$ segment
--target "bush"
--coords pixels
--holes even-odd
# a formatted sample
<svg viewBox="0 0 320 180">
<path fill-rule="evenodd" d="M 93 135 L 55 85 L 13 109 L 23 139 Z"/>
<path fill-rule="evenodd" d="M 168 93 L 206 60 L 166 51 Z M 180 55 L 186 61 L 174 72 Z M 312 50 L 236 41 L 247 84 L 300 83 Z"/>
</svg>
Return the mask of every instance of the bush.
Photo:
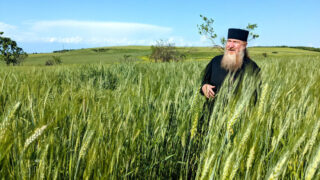
<svg viewBox="0 0 320 180">
<path fill-rule="evenodd" d="M 184 60 L 187 57 L 183 54 L 179 53 L 173 43 L 169 43 L 162 40 L 158 41 L 157 40 L 157 44 L 155 46 L 151 46 L 152 53 L 151 54 L 150 58 L 155 60 L 155 62 L 161 61 L 162 62 L 176 61 Z"/>
<path fill-rule="evenodd" d="M 110 50 L 111 49 L 103 48 L 94 48 L 96 49 L 92 49 L 92 51 L 100 53 L 98 52 L 105 52 Z"/>
<path fill-rule="evenodd" d="M 65 49 L 61 50 L 53 51 L 53 53 L 65 53 L 70 51 L 74 51 L 74 49 Z"/>
<path fill-rule="evenodd" d="M 267 57 L 267 53 L 262 53 L 262 56 L 266 58 Z"/>
<path fill-rule="evenodd" d="M 123 55 L 123 62 L 129 62 L 133 61 L 133 57 L 130 55 L 125 55 L 127 54 Z"/>
<path fill-rule="evenodd" d="M 61 57 L 57 56 L 52 56 L 52 59 L 47 60 L 45 63 L 46 66 L 58 65 L 62 63 L 62 61 Z"/>
<path fill-rule="evenodd" d="M 46 66 L 50 66 L 54 65 L 54 61 L 50 59 L 51 60 L 47 60 L 45 63 Z"/>
</svg>

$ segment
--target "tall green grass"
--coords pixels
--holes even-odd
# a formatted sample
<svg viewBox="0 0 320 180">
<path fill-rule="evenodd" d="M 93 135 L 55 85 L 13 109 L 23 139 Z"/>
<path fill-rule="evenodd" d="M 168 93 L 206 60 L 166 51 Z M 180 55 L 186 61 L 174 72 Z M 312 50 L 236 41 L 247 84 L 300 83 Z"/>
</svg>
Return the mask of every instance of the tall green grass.
<svg viewBox="0 0 320 180">
<path fill-rule="evenodd" d="M 207 62 L 159 63 L 146 63 L 142 64 L 126 63 L 107 65 L 81 65 L 50 67 L 9 67 L 0 69 L 0 177 L 12 179 L 90 179 L 94 178 L 117 179 L 179 179 L 276 179 L 280 178 L 303 179 L 316 179 L 320 176 L 319 166 L 320 90 L 320 57 L 272 58 L 258 61 L 261 70 L 261 88 L 256 104 L 251 101 L 256 85 L 250 78 L 245 79 L 238 93 L 232 93 L 234 86 L 226 84 L 217 97 L 214 108 L 210 117 L 202 107 L 206 100 L 199 94 L 200 76 Z"/>
</svg>

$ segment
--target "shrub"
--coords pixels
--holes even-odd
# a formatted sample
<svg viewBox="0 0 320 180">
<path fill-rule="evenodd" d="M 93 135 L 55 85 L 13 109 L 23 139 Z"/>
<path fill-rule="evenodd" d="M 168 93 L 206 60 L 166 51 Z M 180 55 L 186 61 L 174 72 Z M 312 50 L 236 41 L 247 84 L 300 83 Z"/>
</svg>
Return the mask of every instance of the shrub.
<svg viewBox="0 0 320 180">
<path fill-rule="evenodd" d="M 51 60 L 47 60 L 45 63 L 46 66 L 50 66 L 54 65 L 54 61 L 50 59 Z"/>
<path fill-rule="evenodd" d="M 64 53 L 76 50 L 74 49 L 65 49 L 61 50 L 53 51 L 53 53 Z"/>
<path fill-rule="evenodd" d="M 92 51 L 100 53 L 98 52 L 105 52 L 110 50 L 111 49 L 103 48 L 94 48 L 96 49 L 92 49 Z"/>
<path fill-rule="evenodd" d="M 123 61 L 125 62 L 129 62 L 133 60 L 131 59 L 133 59 L 131 55 L 125 55 L 127 54 L 123 55 Z"/>
<path fill-rule="evenodd" d="M 173 43 L 169 43 L 162 40 L 158 41 L 157 41 L 156 45 L 151 47 L 152 52 L 150 58 L 155 60 L 155 62 L 161 61 L 162 62 L 176 61 L 184 60 L 187 57 L 183 54 L 179 53 Z"/>
<path fill-rule="evenodd" d="M 62 60 L 60 56 L 52 56 L 52 59 L 47 60 L 45 63 L 46 66 L 58 65 L 62 63 Z"/>
</svg>

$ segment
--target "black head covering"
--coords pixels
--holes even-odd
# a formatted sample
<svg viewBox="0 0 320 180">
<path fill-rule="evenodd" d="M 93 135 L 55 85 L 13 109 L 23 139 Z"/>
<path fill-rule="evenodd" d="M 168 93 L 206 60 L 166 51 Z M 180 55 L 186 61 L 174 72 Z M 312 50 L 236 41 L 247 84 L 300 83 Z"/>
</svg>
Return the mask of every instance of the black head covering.
<svg viewBox="0 0 320 180">
<path fill-rule="evenodd" d="M 231 28 L 228 31 L 228 39 L 235 39 L 239 40 L 244 41 L 246 42 L 248 37 L 249 31 L 241 29 Z"/>
</svg>

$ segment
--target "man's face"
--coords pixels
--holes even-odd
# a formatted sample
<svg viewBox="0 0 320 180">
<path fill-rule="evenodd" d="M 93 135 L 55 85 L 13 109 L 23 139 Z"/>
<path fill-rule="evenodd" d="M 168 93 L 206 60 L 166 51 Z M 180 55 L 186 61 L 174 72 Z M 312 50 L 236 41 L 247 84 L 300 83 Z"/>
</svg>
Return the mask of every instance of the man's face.
<svg viewBox="0 0 320 180">
<path fill-rule="evenodd" d="M 227 41 L 225 50 L 227 51 L 227 54 L 231 55 L 235 54 L 237 55 L 246 48 L 247 42 L 235 39 L 228 39 Z"/>
<path fill-rule="evenodd" d="M 224 55 L 221 63 L 221 67 L 222 67 L 225 69 L 234 71 L 238 69 L 242 66 L 243 60 L 245 54 L 245 50 L 247 43 L 243 41 L 235 39 L 228 39 L 227 42 L 225 49 Z"/>
</svg>

